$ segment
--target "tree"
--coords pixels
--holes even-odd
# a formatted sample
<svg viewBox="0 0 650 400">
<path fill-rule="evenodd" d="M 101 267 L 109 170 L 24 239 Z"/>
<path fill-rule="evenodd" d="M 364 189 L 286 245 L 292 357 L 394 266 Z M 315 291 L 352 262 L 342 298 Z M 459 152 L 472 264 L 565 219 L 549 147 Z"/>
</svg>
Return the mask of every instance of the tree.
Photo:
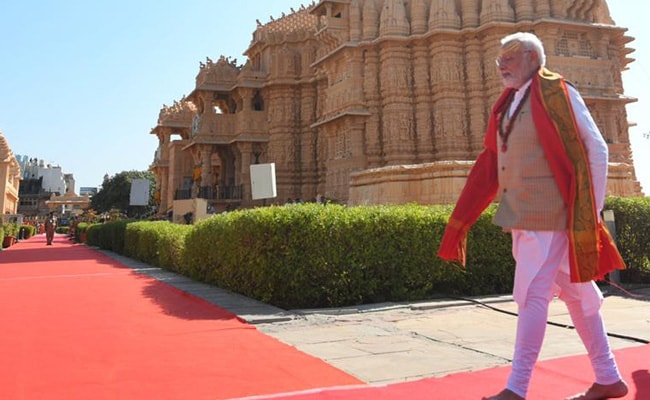
<svg viewBox="0 0 650 400">
<path fill-rule="evenodd" d="M 153 191 L 150 189 L 150 196 L 149 205 L 145 206 L 129 206 L 130 198 L 131 182 L 135 179 L 148 179 L 151 183 L 151 188 L 155 187 L 155 175 L 149 171 L 123 171 L 112 177 L 106 176 L 100 190 L 91 198 L 91 207 L 99 213 L 104 213 L 113 210 L 117 210 L 131 218 L 150 213 L 154 204 L 153 199 Z"/>
</svg>

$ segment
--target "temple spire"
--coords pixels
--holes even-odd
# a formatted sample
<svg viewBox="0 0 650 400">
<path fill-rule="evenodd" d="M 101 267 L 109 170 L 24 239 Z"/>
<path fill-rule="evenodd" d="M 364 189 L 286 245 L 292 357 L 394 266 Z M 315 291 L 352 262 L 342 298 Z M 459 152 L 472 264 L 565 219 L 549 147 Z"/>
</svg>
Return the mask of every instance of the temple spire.
<svg viewBox="0 0 650 400">
<path fill-rule="evenodd" d="M 373 40 L 378 36 L 379 14 L 376 7 L 375 0 L 366 0 L 363 9 L 363 40 Z"/>
<path fill-rule="evenodd" d="M 429 30 L 436 29 L 461 29 L 461 23 L 460 18 L 456 10 L 454 0 L 432 0 L 431 2 L 429 18 L 428 24 Z"/>
<path fill-rule="evenodd" d="M 414 0 L 413 2 L 411 16 L 412 21 L 411 26 L 412 34 L 421 34 L 426 33 L 428 27 L 427 20 L 427 7 L 426 0 Z"/>
<path fill-rule="evenodd" d="M 406 15 L 406 8 L 403 0 L 385 0 L 381 14 L 380 25 L 380 35 L 385 36 L 408 36 L 410 32 L 410 25 Z"/>
</svg>

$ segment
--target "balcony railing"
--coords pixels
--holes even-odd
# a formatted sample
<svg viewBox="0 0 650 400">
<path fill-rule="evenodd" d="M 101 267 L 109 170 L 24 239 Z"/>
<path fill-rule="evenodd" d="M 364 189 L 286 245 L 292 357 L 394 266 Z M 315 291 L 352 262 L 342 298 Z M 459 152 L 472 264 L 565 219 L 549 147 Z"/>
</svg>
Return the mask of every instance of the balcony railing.
<svg viewBox="0 0 650 400">
<path fill-rule="evenodd" d="M 189 189 L 178 189 L 175 191 L 174 200 L 182 200 L 191 199 L 192 197 L 192 190 L 191 188 Z"/>
<path fill-rule="evenodd" d="M 243 185 L 220 185 L 215 187 L 209 186 L 203 186 L 199 188 L 199 194 L 195 197 L 211 200 L 241 200 L 243 197 Z M 176 189 L 174 199 L 177 200 L 193 199 L 192 193 L 192 189 Z"/>
<path fill-rule="evenodd" d="M 200 188 L 198 197 L 210 200 L 238 200 L 242 199 L 243 195 L 243 185 L 234 185 L 230 186 L 218 186 L 214 187 L 208 186 L 204 186 Z"/>
</svg>

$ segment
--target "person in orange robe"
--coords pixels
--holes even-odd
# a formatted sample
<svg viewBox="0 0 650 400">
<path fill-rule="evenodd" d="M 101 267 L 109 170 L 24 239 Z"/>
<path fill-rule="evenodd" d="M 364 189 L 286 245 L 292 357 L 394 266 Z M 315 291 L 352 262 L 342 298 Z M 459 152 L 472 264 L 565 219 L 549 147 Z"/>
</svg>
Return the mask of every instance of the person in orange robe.
<svg viewBox="0 0 650 400">
<path fill-rule="evenodd" d="M 502 38 L 496 65 L 505 89 L 495 104 L 489 119 L 482 152 L 477 158 L 446 227 L 438 253 L 444 260 L 466 262 L 465 244 L 467 232 L 487 206 L 497 199 L 499 203 L 493 222 L 512 234 L 512 249 L 516 264 L 513 296 L 519 309 L 512 369 L 504 391 L 483 400 L 520 400 L 526 397 L 531 376 L 540 351 L 545 333 L 549 304 L 555 294 L 566 303 L 574 325 L 588 352 L 596 381 L 586 392 L 573 396 L 570 400 L 595 400 L 624 397 L 628 389 L 620 374 L 608 341 L 600 309 L 604 297 L 594 282 L 615 269 L 623 269 L 625 265 L 600 215 L 605 201 L 608 158 L 607 146 L 579 92 L 559 75 L 544 68 L 546 58 L 541 40 L 535 34 L 520 32 Z"/>
</svg>

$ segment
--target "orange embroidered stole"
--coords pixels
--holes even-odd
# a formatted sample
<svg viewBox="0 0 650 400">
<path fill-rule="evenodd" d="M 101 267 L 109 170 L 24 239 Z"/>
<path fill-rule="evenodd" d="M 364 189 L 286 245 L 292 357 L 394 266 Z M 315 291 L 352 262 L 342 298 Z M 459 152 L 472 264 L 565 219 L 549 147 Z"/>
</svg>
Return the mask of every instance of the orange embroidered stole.
<svg viewBox="0 0 650 400">
<path fill-rule="evenodd" d="M 600 279 L 615 269 L 624 269 L 625 265 L 606 227 L 597 215 L 588 157 L 577 129 L 565 82 L 559 75 L 542 68 L 533 79 L 531 90 L 531 107 L 539 138 L 560 191 L 568 208 L 568 219 L 569 251 L 571 278 L 572 282 L 587 282 L 593 279 Z M 466 265 L 466 234 L 481 214 L 494 199 L 498 188 L 496 136 L 499 117 L 505 110 L 514 89 L 506 89 L 495 104 L 489 119 L 482 152 L 478 157 L 449 220 L 437 255 L 446 260 L 457 260 Z"/>
</svg>

